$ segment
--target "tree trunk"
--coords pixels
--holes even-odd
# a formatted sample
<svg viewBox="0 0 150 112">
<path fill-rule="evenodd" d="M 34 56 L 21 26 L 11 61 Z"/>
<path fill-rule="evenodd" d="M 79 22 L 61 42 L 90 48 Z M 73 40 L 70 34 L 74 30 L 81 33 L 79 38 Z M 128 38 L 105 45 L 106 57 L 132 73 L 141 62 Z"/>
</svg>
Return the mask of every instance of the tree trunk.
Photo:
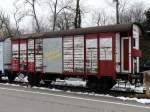
<svg viewBox="0 0 150 112">
<path fill-rule="evenodd" d="M 33 0 L 33 5 L 32 5 L 34 17 L 36 24 L 37 27 L 36 32 L 40 32 L 40 28 L 37 17 L 35 10 L 35 0 Z"/>
<path fill-rule="evenodd" d="M 80 4 L 80 0 L 77 0 L 76 9 L 76 13 L 74 23 L 74 27 L 76 28 L 80 28 L 81 26 L 81 15 Z"/>
<path fill-rule="evenodd" d="M 53 23 L 53 31 L 55 31 L 56 24 L 57 14 L 57 6 L 58 0 L 55 1 L 54 10 L 54 16 L 53 20 L 54 18 Z"/>
</svg>

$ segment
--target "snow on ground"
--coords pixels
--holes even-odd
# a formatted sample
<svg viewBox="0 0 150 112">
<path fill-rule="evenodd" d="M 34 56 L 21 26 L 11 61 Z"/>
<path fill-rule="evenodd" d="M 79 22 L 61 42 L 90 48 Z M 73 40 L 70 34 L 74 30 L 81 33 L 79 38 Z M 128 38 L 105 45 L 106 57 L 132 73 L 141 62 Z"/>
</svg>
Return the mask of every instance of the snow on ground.
<svg viewBox="0 0 150 112">
<path fill-rule="evenodd" d="M 2 76 L 1 78 L 3 79 L 1 80 L 8 81 L 8 77 L 6 76 Z"/>
<path fill-rule="evenodd" d="M 146 88 L 142 86 L 135 87 L 137 86 L 132 85 L 128 82 L 125 86 L 125 83 L 122 83 L 118 84 L 118 83 L 111 89 L 113 90 L 115 90 L 118 91 L 116 90 L 121 91 L 134 91 L 139 93 L 143 93 L 143 90 Z M 76 86 L 85 87 L 86 85 L 86 81 L 81 80 L 83 79 L 75 78 L 68 78 L 70 79 L 63 80 L 57 79 L 55 83 L 53 84 L 58 85 L 63 85 L 72 86 Z"/>
<path fill-rule="evenodd" d="M 18 82 L 22 82 L 27 83 L 28 81 L 28 76 L 24 76 L 24 74 L 19 74 L 18 77 L 16 77 L 14 81 Z"/>
<path fill-rule="evenodd" d="M 114 86 L 112 89 L 113 90 L 115 90 L 118 91 L 116 90 L 121 91 L 133 91 L 139 93 L 143 93 L 143 90 L 146 88 L 144 86 L 140 86 L 136 87 L 135 85 L 131 85 L 129 82 L 125 85 L 125 83 L 122 83 L 118 84 L 118 83 L 115 85 Z"/>
<path fill-rule="evenodd" d="M 119 84 L 117 83 L 112 89 L 112 90 L 125 91 L 134 91 L 139 93 L 143 93 L 143 90 L 146 88 L 142 86 L 137 87 L 128 83 L 125 85 L 125 83 L 121 83 Z M 59 85 L 63 85 L 74 86 L 78 86 L 85 87 L 86 85 L 86 81 L 80 80 L 82 79 L 69 78 L 71 79 L 63 80 L 57 79 L 56 83 L 54 84 Z M 122 97 L 117 97 L 115 98 L 120 99 L 124 101 L 130 100 L 131 102 L 131 100 L 134 101 L 144 104 L 150 104 L 150 99 L 140 99 L 136 98 Z M 66 91 L 69 93 L 83 94 L 86 95 L 98 96 L 111 97 L 115 97 L 108 94 L 104 95 L 106 94 L 97 94 L 93 92 L 78 92 Z"/>
<path fill-rule="evenodd" d="M 130 101 L 128 100 L 132 101 L 136 101 L 143 104 L 150 104 L 150 99 L 141 99 L 135 98 L 123 97 L 115 97 L 120 99 L 124 101 L 128 101 L 126 100 Z"/>
<path fill-rule="evenodd" d="M 36 86 L 33 87 L 31 88 L 43 90 L 56 91 L 63 91 L 58 89 L 52 88 L 53 89 L 42 87 L 34 87 Z"/>
<path fill-rule="evenodd" d="M 84 95 L 96 96 L 100 96 L 111 97 L 115 97 L 108 94 L 97 94 L 93 92 L 77 92 L 67 91 L 68 93 L 72 93 Z"/>
<path fill-rule="evenodd" d="M 86 81 L 81 80 L 83 79 L 77 78 L 69 78 L 65 80 L 63 80 L 57 79 L 55 83 L 53 84 L 58 85 L 74 86 L 77 87 L 77 86 L 84 87 L 86 86 Z"/>
<path fill-rule="evenodd" d="M 81 94 L 95 96 L 99 96 L 110 97 L 119 99 L 125 101 L 134 101 L 144 104 L 150 104 L 150 99 L 144 99 L 132 98 L 120 96 L 121 97 L 115 97 L 108 94 L 97 94 L 93 92 L 78 92 L 66 91 L 69 93 Z M 57 79 L 55 83 L 54 81 L 53 84 L 58 85 L 72 86 L 76 86 L 75 87 L 77 86 L 84 87 L 86 86 L 86 81 L 81 80 L 83 79 L 75 78 L 68 78 L 70 79 L 63 80 Z M 136 87 L 132 85 L 131 86 L 128 82 L 126 85 L 123 83 L 119 83 L 121 84 L 116 84 L 112 89 L 112 90 L 125 91 L 133 91 L 141 93 L 143 93 L 144 87 L 142 86 Z M 43 87 L 34 87 L 32 88 L 44 90 L 55 91 L 61 91 L 61 90 L 53 88 L 52 89 Z M 29 82 L 28 81 L 27 79 L 29 78 L 26 76 L 24 77 L 16 77 L 15 81 Z M 6 83 L 3 85 L 19 86 L 21 85 L 18 84 L 12 84 Z M 6 77 L 2 78 L 5 80 L 8 80 L 8 78 Z M 26 89 L 26 86 L 22 86 L 25 87 Z"/>
<path fill-rule="evenodd" d="M 14 84 L 6 83 L 0 83 L 0 84 L 4 85 L 17 87 L 21 85 L 18 84 Z"/>
</svg>

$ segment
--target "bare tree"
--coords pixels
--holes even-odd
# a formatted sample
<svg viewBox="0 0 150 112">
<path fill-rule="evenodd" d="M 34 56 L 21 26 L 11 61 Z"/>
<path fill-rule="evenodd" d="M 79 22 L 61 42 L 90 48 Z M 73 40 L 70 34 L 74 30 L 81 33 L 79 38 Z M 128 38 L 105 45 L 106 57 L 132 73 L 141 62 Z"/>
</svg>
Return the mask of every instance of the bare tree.
<svg viewBox="0 0 150 112">
<path fill-rule="evenodd" d="M 105 11 L 106 10 L 101 9 L 103 10 L 97 11 L 93 11 L 92 18 L 92 23 L 97 26 L 103 26 L 108 24 L 109 22 L 110 17 L 109 17 Z"/>
<path fill-rule="evenodd" d="M 14 17 L 16 29 L 16 31 L 15 35 L 19 36 L 21 33 L 19 26 L 20 23 L 26 15 L 24 14 L 19 14 L 19 11 L 20 7 L 17 7 L 15 3 L 13 4 L 15 8 L 15 11 L 13 15 Z"/>
<path fill-rule="evenodd" d="M 36 12 L 36 9 L 35 8 L 38 1 L 39 0 L 16 0 L 14 4 L 15 4 L 16 10 L 16 14 L 14 14 L 14 18 L 16 18 L 16 20 L 15 20 L 17 24 L 15 25 L 19 26 L 17 25 L 19 20 L 20 22 L 24 17 L 29 16 L 33 17 L 34 20 L 36 25 L 35 30 L 36 32 L 40 32 L 40 26 Z M 29 10 L 25 10 L 25 9 L 21 11 L 21 8 L 25 5 L 28 9 Z M 19 2 L 22 2 L 23 3 L 22 6 L 19 7 L 17 3 Z M 18 19 L 17 17 L 18 15 Z"/>
<path fill-rule="evenodd" d="M 29 4 L 32 8 L 32 15 L 35 21 L 36 25 L 37 29 L 36 27 L 36 32 L 40 32 L 40 27 L 37 16 L 35 9 L 35 5 L 37 1 L 38 0 L 25 0 L 25 4 Z"/>
<path fill-rule="evenodd" d="M 55 31 L 56 29 L 57 20 L 59 15 L 64 9 L 68 9 L 72 7 L 71 6 L 70 4 L 72 3 L 72 0 L 65 0 L 67 1 L 63 0 L 58 0 L 60 1 L 56 0 L 51 0 L 48 2 L 46 3 L 48 4 L 50 8 L 52 13 L 52 19 L 53 17 L 52 22 L 53 26 L 52 24 L 52 30 Z"/>
<path fill-rule="evenodd" d="M 119 24 L 119 0 L 114 0 L 112 1 L 116 3 L 116 24 Z"/>
<path fill-rule="evenodd" d="M 119 24 L 121 20 L 120 21 L 120 17 L 122 14 L 123 13 L 127 10 L 130 3 L 130 1 L 128 0 L 111 0 L 111 2 L 110 2 L 107 0 L 106 0 L 107 4 L 113 8 L 114 9 L 115 9 L 116 16 L 114 17 L 116 21 L 116 22 L 114 23 Z M 112 4 L 112 2 L 113 2 L 113 3 Z M 114 5 L 114 3 L 115 3 L 115 4 Z"/>
<path fill-rule="evenodd" d="M 12 37 L 13 33 L 10 26 L 10 23 L 8 15 L 7 15 L 2 11 L 0 11 L 0 34 L 1 38 L 3 38 Z"/>
<path fill-rule="evenodd" d="M 135 3 L 128 8 L 128 9 L 121 13 L 120 14 L 120 23 L 124 23 L 137 22 L 141 23 L 144 22 L 145 18 L 144 13 L 145 12 L 144 5 L 140 2 L 136 2 L 138 3 Z"/>
<path fill-rule="evenodd" d="M 68 29 L 73 28 L 74 24 L 73 26 L 74 18 L 73 12 L 71 12 L 67 10 L 63 10 L 58 16 L 56 24 L 57 26 L 60 30 L 64 30 Z"/>
</svg>

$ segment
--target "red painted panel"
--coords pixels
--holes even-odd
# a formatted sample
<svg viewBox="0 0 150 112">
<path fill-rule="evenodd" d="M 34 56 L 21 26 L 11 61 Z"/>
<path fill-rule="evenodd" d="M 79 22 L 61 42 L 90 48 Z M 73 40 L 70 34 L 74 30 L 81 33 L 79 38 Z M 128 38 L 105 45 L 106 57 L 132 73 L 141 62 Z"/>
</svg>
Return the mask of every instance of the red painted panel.
<svg viewBox="0 0 150 112">
<path fill-rule="evenodd" d="M 99 73 L 101 77 L 104 76 L 110 76 L 114 77 L 115 73 L 114 65 L 113 61 L 109 61 L 105 60 L 106 61 L 99 61 L 100 70 Z"/>
<path fill-rule="evenodd" d="M 142 57 L 142 51 L 141 50 L 133 49 L 132 52 L 132 56 L 135 57 Z"/>
<path fill-rule="evenodd" d="M 123 42 L 123 55 L 124 53 L 123 58 L 124 56 L 123 60 L 124 70 L 127 71 L 129 70 L 129 39 L 124 39 Z"/>
<path fill-rule="evenodd" d="M 19 71 L 19 60 L 14 58 L 12 60 L 12 65 L 11 63 L 12 66 L 11 67 L 12 71 Z"/>
<path fill-rule="evenodd" d="M 34 62 L 28 62 L 28 72 L 34 72 L 35 65 Z"/>
<path fill-rule="evenodd" d="M 19 46 L 20 49 L 19 50 L 20 54 L 19 58 L 20 56 L 20 71 L 27 71 L 27 40 L 20 40 L 20 48 Z"/>
<path fill-rule="evenodd" d="M 28 72 L 35 72 L 35 44 L 34 39 L 29 39 L 28 42 L 28 51 L 27 49 L 28 53 L 27 52 L 28 56 L 28 58 L 27 56 L 28 60 Z"/>
<path fill-rule="evenodd" d="M 19 41 L 16 40 L 12 40 L 12 53 L 11 66 L 11 70 L 17 72 L 19 71 Z"/>
<path fill-rule="evenodd" d="M 99 39 L 99 77 L 109 76 L 113 78 L 114 79 L 116 78 L 115 63 L 115 34 L 113 33 L 102 33 L 104 34 L 100 34 Z M 104 47 L 102 47 L 102 42 L 101 44 L 102 39 L 106 39 L 110 39 L 110 41 L 112 37 L 112 45 L 111 47 L 111 45 L 107 45 L 106 46 L 106 50 L 104 45 Z M 105 54 L 104 51 L 107 50 L 108 48 L 108 52 L 107 53 L 109 54 Z M 107 42 L 108 41 L 104 40 L 106 41 L 106 43 L 107 44 Z M 110 48 L 112 47 L 112 49 Z"/>
</svg>

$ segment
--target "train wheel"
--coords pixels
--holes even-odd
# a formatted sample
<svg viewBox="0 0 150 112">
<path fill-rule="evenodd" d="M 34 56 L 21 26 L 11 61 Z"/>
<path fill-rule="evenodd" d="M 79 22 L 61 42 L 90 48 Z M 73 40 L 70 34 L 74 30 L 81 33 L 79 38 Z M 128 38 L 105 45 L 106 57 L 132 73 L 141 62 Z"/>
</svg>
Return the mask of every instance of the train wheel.
<svg viewBox="0 0 150 112">
<path fill-rule="evenodd" d="M 113 78 L 106 77 L 101 79 L 100 80 L 98 84 L 98 88 L 96 88 L 100 91 L 106 92 L 110 90 L 116 83 L 116 82 L 111 79 Z"/>
<path fill-rule="evenodd" d="M 39 86 L 40 84 L 40 77 L 36 75 L 39 75 L 37 74 L 28 74 L 28 81 L 32 88 L 32 86 Z"/>
<path fill-rule="evenodd" d="M 46 87 L 51 87 L 51 85 L 52 81 L 50 80 L 47 81 L 47 80 L 42 81 L 45 82 L 42 84 Z"/>
<path fill-rule="evenodd" d="M 6 76 L 7 76 L 10 83 L 13 82 L 16 77 L 16 74 L 14 73 L 12 73 L 8 71 L 6 74 Z"/>
<path fill-rule="evenodd" d="M 89 79 L 88 80 L 86 85 L 90 90 L 94 91 L 97 91 L 97 79 L 93 78 Z"/>
</svg>

